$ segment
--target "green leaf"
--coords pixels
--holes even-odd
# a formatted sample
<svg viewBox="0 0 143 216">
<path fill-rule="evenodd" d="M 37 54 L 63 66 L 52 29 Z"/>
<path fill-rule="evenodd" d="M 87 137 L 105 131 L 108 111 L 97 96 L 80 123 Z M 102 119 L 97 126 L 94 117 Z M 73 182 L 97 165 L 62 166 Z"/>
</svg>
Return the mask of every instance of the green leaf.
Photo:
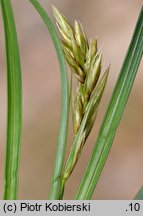
<svg viewBox="0 0 143 216">
<path fill-rule="evenodd" d="M 17 199 L 18 187 L 18 176 L 20 156 L 21 129 L 22 125 L 22 91 L 21 74 L 20 61 L 18 44 L 15 23 L 12 9 L 10 0 L 4 1 L 6 0 L 1 0 L 1 5 L 4 24 L 5 34 L 6 55 L 7 67 L 7 91 L 8 99 L 7 122 L 7 141 L 6 152 L 5 175 L 5 186 L 4 199 L 9 200 Z"/>
<path fill-rule="evenodd" d="M 93 193 L 98 181 L 109 153 L 118 127 L 124 110 L 131 90 L 133 85 L 134 80 L 143 54 L 143 7 L 140 13 L 134 33 L 127 53 L 122 67 L 117 81 L 107 110 L 103 121 L 98 135 L 97 140 L 92 153 L 86 170 L 81 182 L 75 198 L 81 200 L 91 199 Z"/>
<path fill-rule="evenodd" d="M 61 78 L 62 98 L 62 104 L 61 119 L 57 147 L 57 151 L 56 155 L 54 171 L 53 175 L 51 191 L 50 195 L 50 199 L 59 199 L 60 195 L 61 185 L 61 178 L 63 167 L 64 160 L 65 156 L 65 152 L 66 144 L 68 129 L 69 106 L 68 89 L 68 81 L 65 60 L 61 46 L 61 44 L 60 40 L 50 19 L 46 12 L 41 5 L 37 0 L 29 0 L 42 18 L 44 22 L 48 29 L 54 43 L 58 58 L 60 66 Z"/>
<path fill-rule="evenodd" d="M 136 195 L 134 199 L 135 200 L 143 200 L 143 186 L 142 186 Z"/>
</svg>

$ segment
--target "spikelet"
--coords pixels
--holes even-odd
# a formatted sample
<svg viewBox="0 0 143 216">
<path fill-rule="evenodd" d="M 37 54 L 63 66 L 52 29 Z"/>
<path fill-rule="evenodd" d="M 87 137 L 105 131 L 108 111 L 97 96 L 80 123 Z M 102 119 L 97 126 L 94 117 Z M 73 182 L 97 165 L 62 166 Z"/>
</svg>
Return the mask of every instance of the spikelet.
<svg viewBox="0 0 143 216">
<path fill-rule="evenodd" d="M 77 79 L 78 85 L 74 98 L 72 106 L 73 118 L 74 139 L 68 159 L 67 159 L 63 175 L 63 189 L 65 182 L 69 177 L 77 162 L 87 138 L 88 137 L 93 126 L 95 121 L 100 101 L 102 97 L 106 84 L 109 72 L 109 66 L 107 69 L 101 79 L 99 80 L 100 75 L 101 71 L 102 57 L 102 53 L 98 51 L 97 46 L 97 38 L 88 41 L 87 37 L 80 22 L 75 20 L 74 28 L 70 23 L 64 16 L 57 8 L 53 7 L 54 17 L 55 15 L 57 25 L 62 37 L 61 42 L 64 54 L 67 62 L 71 70 L 74 74 Z"/>
</svg>

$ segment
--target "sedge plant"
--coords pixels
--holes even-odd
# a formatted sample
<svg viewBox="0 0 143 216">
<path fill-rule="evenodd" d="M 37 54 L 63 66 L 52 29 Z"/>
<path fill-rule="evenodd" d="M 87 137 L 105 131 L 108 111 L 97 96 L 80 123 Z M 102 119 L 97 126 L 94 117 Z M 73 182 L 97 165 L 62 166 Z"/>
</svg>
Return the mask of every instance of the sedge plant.
<svg viewBox="0 0 143 216">
<path fill-rule="evenodd" d="M 85 31 L 82 25 L 79 21 L 75 20 L 74 27 L 67 19 L 57 8 L 53 6 L 53 11 L 59 31 L 59 35 L 46 11 L 38 0 L 29 0 L 42 19 L 50 34 L 57 53 L 57 57 L 59 61 L 61 80 L 61 115 L 56 154 L 51 184 L 51 188 L 49 198 L 55 200 L 64 199 L 64 190 L 68 179 L 71 175 L 82 153 L 82 150 L 89 136 L 96 119 L 101 99 L 105 89 L 110 69 L 109 65 L 103 74 L 102 71 L 102 52 L 97 45 L 97 38 L 92 39 L 88 39 Z M 91 199 L 109 154 L 111 148 L 123 113 L 134 82 L 136 75 L 143 53 L 143 7 L 141 9 L 133 35 L 113 92 L 106 112 L 104 117 L 92 152 L 86 169 L 74 198 L 80 200 Z M 5 43 L 7 67 L 7 136 L 5 166 L 5 175 L 4 198 L 9 200 L 18 199 L 18 180 L 20 157 L 21 129 L 22 127 L 22 86 L 21 75 L 20 58 L 18 45 L 17 34 L 11 1 L 0 0 L 2 11 L 3 21 L 5 33 Z M 70 107 L 71 105 L 73 124 L 73 138 L 67 160 L 65 157 L 67 142 L 68 126 Z M 71 81 L 70 88 L 67 74 L 66 61 L 76 81 L 76 87 Z M 143 191 L 142 187 L 134 199 L 143 199 Z"/>
</svg>

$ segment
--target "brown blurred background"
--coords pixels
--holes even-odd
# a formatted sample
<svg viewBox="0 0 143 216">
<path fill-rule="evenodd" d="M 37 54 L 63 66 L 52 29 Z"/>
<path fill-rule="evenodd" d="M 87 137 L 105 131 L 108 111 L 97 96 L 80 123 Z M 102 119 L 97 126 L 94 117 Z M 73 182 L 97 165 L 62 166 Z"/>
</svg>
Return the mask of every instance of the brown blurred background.
<svg viewBox="0 0 143 216">
<path fill-rule="evenodd" d="M 60 112 L 60 84 L 59 67 L 55 51 L 49 34 L 40 17 L 28 1 L 22 1 L 12 0 L 15 16 L 20 46 L 23 82 L 23 132 L 21 158 L 19 190 L 19 199 L 47 199 L 55 152 L 58 131 Z M 96 136 L 110 97 L 132 35 L 137 18 L 142 4 L 142 0 L 87 0 L 48 0 L 41 0 L 46 9 L 54 21 L 51 6 L 53 4 L 60 9 L 71 22 L 75 19 L 79 19 L 82 23 L 89 37 L 99 37 L 99 47 L 102 46 L 103 54 L 103 70 L 111 62 L 111 70 L 109 79 L 95 126 L 83 152 L 79 162 L 75 170 L 67 184 L 65 195 L 65 199 L 72 199 L 78 186 L 84 171 L 93 146 L 95 142 Z M 143 119 L 142 115 L 143 107 L 143 99 L 142 94 L 143 88 L 142 84 L 143 74 L 143 62 L 141 62 L 134 86 L 121 122 L 112 148 L 108 159 L 93 197 L 95 199 L 132 199 L 143 183 Z M 6 76 L 4 52 L 4 38 L 1 17 L 0 20 L 0 197 L 2 200 L 3 188 L 4 159 L 5 149 L 6 119 Z M 72 130 L 70 126 L 70 131 L 68 141 L 69 146 L 72 142 Z"/>
</svg>

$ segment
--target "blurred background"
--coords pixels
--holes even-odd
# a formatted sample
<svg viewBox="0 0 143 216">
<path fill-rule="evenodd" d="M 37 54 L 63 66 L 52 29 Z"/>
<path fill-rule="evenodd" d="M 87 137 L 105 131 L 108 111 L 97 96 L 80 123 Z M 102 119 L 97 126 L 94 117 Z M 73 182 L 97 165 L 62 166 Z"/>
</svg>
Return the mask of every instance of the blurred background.
<svg viewBox="0 0 143 216">
<path fill-rule="evenodd" d="M 59 67 L 56 55 L 51 39 L 47 30 L 38 14 L 33 8 L 29 1 L 22 1 L 12 0 L 19 40 L 21 55 L 22 72 L 23 82 L 23 131 L 21 157 L 19 188 L 19 199 L 47 199 L 49 190 L 56 145 L 59 124 L 60 112 L 60 78 Z M 71 177 L 68 181 L 65 193 L 65 199 L 73 199 L 76 190 L 83 174 L 96 139 L 97 134 L 119 72 L 133 32 L 142 3 L 142 0 L 87 0 L 40 0 L 54 22 L 51 6 L 52 4 L 59 8 L 68 19 L 73 23 L 74 19 L 79 19 L 83 25 L 89 38 L 98 37 L 98 48 L 102 47 L 103 53 L 103 71 L 111 62 L 111 69 L 109 79 L 103 99 L 101 104 L 96 123 L 83 151 L 79 162 Z M 142 114 L 143 108 L 143 99 L 142 95 L 143 87 L 143 62 L 141 62 L 134 86 L 127 105 L 109 156 L 94 194 L 93 199 L 132 199 L 143 184 L 143 174 L 142 170 L 143 158 L 143 118 Z M 6 140 L 5 136 L 6 132 L 6 77 L 5 60 L 4 39 L 2 21 L 0 16 L 0 197 L 2 200 L 3 189 L 5 144 Z M 70 130 L 68 140 L 68 149 L 72 142 L 72 128 L 70 124 Z"/>
</svg>

